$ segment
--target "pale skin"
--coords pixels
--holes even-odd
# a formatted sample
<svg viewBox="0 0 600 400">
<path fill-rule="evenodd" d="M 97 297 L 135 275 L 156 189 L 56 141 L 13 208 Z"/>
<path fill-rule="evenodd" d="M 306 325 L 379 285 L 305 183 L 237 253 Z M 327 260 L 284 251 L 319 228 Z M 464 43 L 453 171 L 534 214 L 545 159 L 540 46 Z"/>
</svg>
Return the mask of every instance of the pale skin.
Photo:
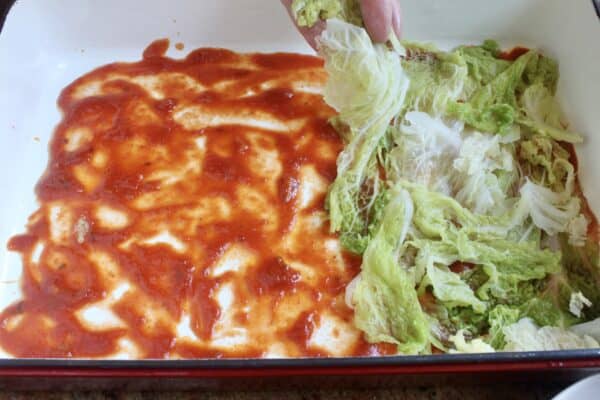
<svg viewBox="0 0 600 400">
<path fill-rule="evenodd" d="M 400 4 L 398 0 L 360 0 L 360 5 L 365 27 L 374 42 L 383 42 L 387 41 L 392 31 L 400 39 L 402 23 Z M 325 27 L 325 23 L 321 21 L 311 28 L 303 27 L 298 27 L 299 30 L 311 46 L 316 49 L 316 37 L 318 37 Z M 283 4 L 292 18 L 291 8 L 292 0 L 280 0 Z"/>
</svg>

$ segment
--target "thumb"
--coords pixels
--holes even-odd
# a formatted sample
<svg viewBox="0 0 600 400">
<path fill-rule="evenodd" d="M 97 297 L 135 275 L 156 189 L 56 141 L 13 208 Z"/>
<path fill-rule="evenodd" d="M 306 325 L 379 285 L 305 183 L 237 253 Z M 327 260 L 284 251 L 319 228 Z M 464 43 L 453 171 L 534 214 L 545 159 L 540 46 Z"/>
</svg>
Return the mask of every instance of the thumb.
<svg viewBox="0 0 600 400">
<path fill-rule="evenodd" d="M 360 0 L 360 5 L 365 27 L 369 33 L 374 42 L 383 42 L 387 41 L 393 28 L 397 36 L 400 30 L 400 8 L 397 0 Z"/>
<path fill-rule="evenodd" d="M 311 27 L 301 27 L 297 25 L 295 18 L 292 11 L 291 7 L 293 0 L 281 0 L 281 2 L 287 10 L 290 17 L 296 26 L 299 32 L 303 35 L 305 39 L 311 47 L 315 50 L 317 50 L 317 45 L 316 40 L 320 35 L 327 25 L 324 21 L 320 20 Z"/>
</svg>

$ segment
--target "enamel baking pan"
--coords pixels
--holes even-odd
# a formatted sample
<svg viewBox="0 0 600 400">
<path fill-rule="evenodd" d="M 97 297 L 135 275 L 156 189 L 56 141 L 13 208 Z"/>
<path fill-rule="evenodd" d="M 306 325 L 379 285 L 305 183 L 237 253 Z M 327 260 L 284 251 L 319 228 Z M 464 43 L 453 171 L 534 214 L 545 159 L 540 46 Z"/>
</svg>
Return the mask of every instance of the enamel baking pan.
<svg viewBox="0 0 600 400">
<path fill-rule="evenodd" d="M 191 49 L 206 46 L 229 48 L 238 51 L 267 52 L 283 51 L 307 53 L 312 52 L 296 32 L 277 0 L 104 0 L 5 0 L 0 3 L 0 159 L 0 279 L 0 306 L 4 308 L 13 301 L 19 282 L 19 265 L 6 249 L 7 238 L 23 230 L 24 222 L 36 206 L 32 189 L 47 164 L 47 144 L 60 116 L 55 103 L 61 89 L 78 76 L 96 67 L 116 60 L 127 61 L 138 59 L 142 49 L 155 39 L 166 37 Z M 299 387 L 409 385 L 417 384 L 532 380 L 545 379 L 570 381 L 600 371 L 600 354 L 599 350 L 396 357 L 208 360 L 127 360 L 0 359 L 0 387 L 21 388 L 179 388 L 282 388 Z M 600 26 L 597 3 L 589 0 L 506 0 L 501 2 L 422 0 L 403 0 L 406 38 L 433 41 L 443 47 L 495 38 L 506 46 L 519 45 L 537 47 L 561 62 L 560 99 L 575 129 L 586 134 L 586 143 L 578 148 L 581 182 L 592 209 L 600 213 L 600 112 Z M 180 56 L 171 49 L 169 55 Z"/>
</svg>

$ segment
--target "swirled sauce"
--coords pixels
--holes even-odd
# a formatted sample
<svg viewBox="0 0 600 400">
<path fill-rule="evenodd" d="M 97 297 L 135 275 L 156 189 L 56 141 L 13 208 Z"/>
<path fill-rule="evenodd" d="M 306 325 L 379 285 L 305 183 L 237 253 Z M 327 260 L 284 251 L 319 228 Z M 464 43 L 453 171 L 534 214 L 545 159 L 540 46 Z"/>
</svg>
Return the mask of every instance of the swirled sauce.
<svg viewBox="0 0 600 400">
<path fill-rule="evenodd" d="M 164 57 L 169 42 L 162 40 L 149 45 L 141 62 L 108 64 L 81 77 L 64 89 L 58 102 L 63 115 L 50 144 L 49 163 L 35 190 L 41 207 L 30 217 L 26 233 L 10 239 L 9 248 L 22 254 L 22 298 L 0 314 L 0 347 L 17 357 L 184 358 L 340 356 L 385 354 L 393 348 L 367 344 L 352 323 L 352 311 L 344 303 L 344 287 L 358 273 L 360 260 L 344 253 L 335 235 L 330 234 L 324 206 L 326 191 L 336 174 L 336 158 L 343 144 L 327 121 L 333 114 L 320 95 L 326 76 L 319 58 L 293 54 L 237 54 L 227 50 L 208 48 L 194 50 L 182 61 Z"/>
</svg>

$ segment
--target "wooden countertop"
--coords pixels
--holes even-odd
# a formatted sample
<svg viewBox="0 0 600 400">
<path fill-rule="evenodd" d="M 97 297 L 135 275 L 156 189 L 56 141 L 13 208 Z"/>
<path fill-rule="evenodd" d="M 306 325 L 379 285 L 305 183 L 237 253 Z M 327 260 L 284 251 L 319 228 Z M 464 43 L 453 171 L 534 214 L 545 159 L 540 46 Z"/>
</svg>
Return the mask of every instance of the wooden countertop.
<svg viewBox="0 0 600 400">
<path fill-rule="evenodd" d="M 277 399 L 294 400 L 351 400 L 358 399 L 381 400 L 469 400 L 530 399 L 543 400 L 550 399 L 565 387 L 556 384 L 540 385 L 530 385 L 524 384 L 512 385 L 504 384 L 502 385 L 472 386 L 438 386 L 373 390 L 318 390 L 294 391 L 240 392 L 162 392 L 158 391 L 142 392 L 112 392 L 108 391 L 96 392 L 16 392 L 0 391 L 0 400 L 81 400 L 85 399 L 96 400 L 144 400 L 148 399 L 187 400 L 197 399 L 208 400 L 273 400 Z"/>
</svg>

